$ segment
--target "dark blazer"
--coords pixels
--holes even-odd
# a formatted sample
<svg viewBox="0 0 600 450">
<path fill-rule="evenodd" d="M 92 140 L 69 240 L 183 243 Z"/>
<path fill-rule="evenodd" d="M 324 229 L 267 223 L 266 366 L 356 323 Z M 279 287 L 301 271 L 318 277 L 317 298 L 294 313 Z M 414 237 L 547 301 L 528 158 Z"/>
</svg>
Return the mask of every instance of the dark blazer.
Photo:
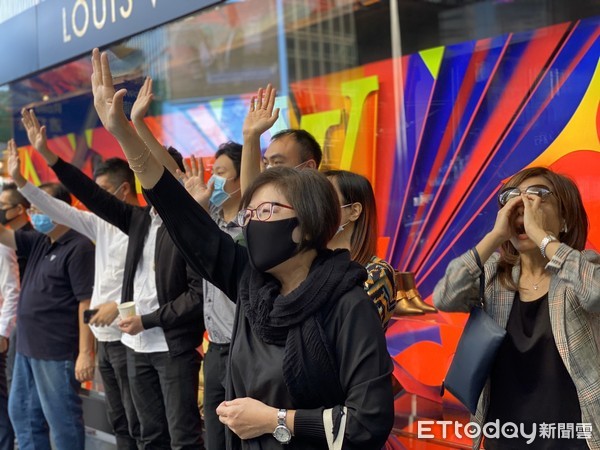
<svg viewBox="0 0 600 450">
<path fill-rule="evenodd" d="M 174 356 L 195 348 L 201 344 L 204 331 L 202 278 L 187 265 L 183 257 L 174 244 L 163 224 L 157 230 L 155 257 L 156 284 L 159 307 L 156 311 L 142 316 L 142 322 L 145 329 L 159 326 L 164 330 L 170 354 Z M 77 168 L 59 158 L 52 168 L 62 183 L 92 212 L 121 230 L 130 237 L 126 255 L 121 302 L 132 300 L 134 276 L 143 251 L 144 243 L 151 222 L 150 209 L 131 205 L 120 200 L 104 190 Z"/>
</svg>

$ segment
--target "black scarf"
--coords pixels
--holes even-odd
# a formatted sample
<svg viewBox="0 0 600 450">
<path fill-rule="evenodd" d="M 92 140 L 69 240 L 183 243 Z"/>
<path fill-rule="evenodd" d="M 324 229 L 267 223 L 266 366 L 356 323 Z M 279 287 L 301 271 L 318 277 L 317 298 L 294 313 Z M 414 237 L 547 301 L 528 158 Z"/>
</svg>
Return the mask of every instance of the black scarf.
<svg viewBox="0 0 600 450">
<path fill-rule="evenodd" d="M 255 334 L 265 343 L 285 346 L 283 365 L 283 376 L 289 392 L 296 403 L 304 408 L 331 407 L 345 397 L 339 379 L 339 367 L 335 355 L 335 347 L 328 341 L 323 326 L 323 319 L 341 296 L 357 286 L 362 288 L 367 276 L 364 267 L 350 260 L 349 252 L 345 250 L 323 250 L 317 255 L 306 279 L 299 287 L 286 296 L 280 295 L 280 283 L 273 277 L 249 268 L 245 273 L 240 285 L 239 298 L 247 318 Z"/>
</svg>

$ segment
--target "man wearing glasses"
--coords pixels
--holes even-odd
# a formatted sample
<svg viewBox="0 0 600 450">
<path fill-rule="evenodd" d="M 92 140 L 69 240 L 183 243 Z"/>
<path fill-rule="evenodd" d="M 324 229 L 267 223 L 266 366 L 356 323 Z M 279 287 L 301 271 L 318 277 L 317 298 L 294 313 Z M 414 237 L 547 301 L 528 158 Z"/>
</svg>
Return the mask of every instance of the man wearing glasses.
<svg viewBox="0 0 600 450">
<path fill-rule="evenodd" d="M 260 136 L 272 127 L 279 117 L 279 108 L 275 108 L 276 90 L 269 84 L 266 89 L 260 88 L 256 96 L 251 99 L 250 108 L 243 125 L 243 149 L 241 167 L 241 188 L 243 193 L 261 171 L 261 163 L 265 170 L 275 166 L 318 169 L 322 158 L 322 150 L 319 144 L 311 134 L 304 130 L 296 129 L 289 129 L 281 131 L 273 135 L 270 144 L 261 158 Z"/>
</svg>

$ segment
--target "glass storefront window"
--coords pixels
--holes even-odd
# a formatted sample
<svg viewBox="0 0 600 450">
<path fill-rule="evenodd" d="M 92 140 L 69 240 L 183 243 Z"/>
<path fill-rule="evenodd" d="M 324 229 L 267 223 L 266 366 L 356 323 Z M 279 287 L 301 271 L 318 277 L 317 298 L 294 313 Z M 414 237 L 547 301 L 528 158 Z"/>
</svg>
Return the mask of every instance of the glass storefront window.
<svg viewBox="0 0 600 450">
<path fill-rule="evenodd" d="M 589 247 L 600 248 L 600 196 L 595 183 L 600 131 L 600 4 L 594 1 L 512 0 L 249 0 L 228 2 L 115 44 L 107 49 L 118 85 L 129 89 L 125 101 L 130 107 L 145 76 L 153 76 L 155 99 L 147 122 L 162 143 L 178 148 L 185 156 L 198 155 L 209 161 L 219 145 L 228 140 L 242 141 L 242 125 L 251 96 L 270 81 L 278 90 L 279 120 L 261 142 L 266 148 L 271 134 L 291 126 L 309 130 L 324 147 L 323 169 L 340 168 L 362 173 L 373 182 L 378 204 L 378 252 L 400 270 L 414 273 L 420 295 L 430 304 L 432 291 L 449 261 L 475 244 L 490 228 L 497 211 L 494 195 L 507 177 L 528 165 L 548 165 L 572 176 L 580 186 L 591 220 Z M 0 140 L 14 134 L 22 150 L 28 177 L 35 181 L 53 179 L 53 174 L 27 145 L 18 117 L 21 107 L 33 108 L 48 127 L 50 144 L 61 156 L 91 172 L 97 159 L 121 155 L 116 142 L 100 127 L 91 102 L 89 56 L 0 88 L 0 123 L 9 123 Z M 433 437 L 416 440 L 417 420 L 469 420 L 466 410 L 452 396 L 439 397 L 440 386 L 464 323 L 465 315 L 441 313 L 396 317 L 386 336 L 400 386 L 396 399 L 397 421 L 388 448 L 416 448 L 417 444 L 468 446 L 470 439 L 436 429 Z"/>
</svg>

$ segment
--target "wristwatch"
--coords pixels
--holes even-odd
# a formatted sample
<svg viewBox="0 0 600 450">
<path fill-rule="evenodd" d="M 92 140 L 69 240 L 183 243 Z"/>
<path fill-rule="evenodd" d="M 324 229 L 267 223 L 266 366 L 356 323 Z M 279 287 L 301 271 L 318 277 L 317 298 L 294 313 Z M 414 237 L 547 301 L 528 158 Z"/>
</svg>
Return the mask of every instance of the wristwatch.
<svg viewBox="0 0 600 450">
<path fill-rule="evenodd" d="M 286 409 L 280 409 L 277 416 L 278 420 L 278 424 L 272 434 L 279 443 L 284 444 L 288 444 L 291 440 L 292 435 L 291 430 L 287 427 L 286 423 L 287 411 Z"/>
<path fill-rule="evenodd" d="M 556 242 L 559 240 L 551 234 L 547 234 L 542 240 L 539 247 L 541 253 L 544 258 L 547 258 L 546 253 L 546 249 L 547 245 L 551 242 Z"/>
</svg>

